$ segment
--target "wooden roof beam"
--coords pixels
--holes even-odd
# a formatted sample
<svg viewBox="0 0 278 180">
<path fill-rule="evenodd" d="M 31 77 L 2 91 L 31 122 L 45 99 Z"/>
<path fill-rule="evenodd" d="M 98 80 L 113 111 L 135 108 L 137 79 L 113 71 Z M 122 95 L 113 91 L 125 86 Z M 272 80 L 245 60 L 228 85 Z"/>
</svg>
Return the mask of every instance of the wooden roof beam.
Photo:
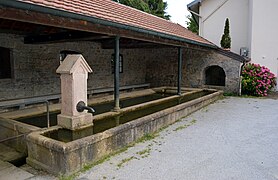
<svg viewBox="0 0 278 180">
<path fill-rule="evenodd" d="M 64 42 L 75 41 L 94 40 L 96 40 L 106 38 L 110 38 L 109 36 L 105 36 L 100 34 L 96 34 L 85 32 L 76 32 L 72 31 L 74 32 L 70 32 L 52 33 L 47 35 L 43 35 L 27 36 L 24 38 L 24 43 L 27 44 L 40 44 Z"/>
</svg>

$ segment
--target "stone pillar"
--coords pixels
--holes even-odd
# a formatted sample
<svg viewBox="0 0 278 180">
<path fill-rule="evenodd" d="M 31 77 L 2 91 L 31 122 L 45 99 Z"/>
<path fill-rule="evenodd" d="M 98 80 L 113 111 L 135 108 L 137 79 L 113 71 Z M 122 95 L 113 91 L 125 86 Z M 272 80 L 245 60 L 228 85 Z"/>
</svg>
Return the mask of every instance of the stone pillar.
<svg viewBox="0 0 278 180">
<path fill-rule="evenodd" d="M 57 115 L 58 125 L 63 127 L 67 129 L 74 130 L 86 127 L 87 126 L 91 126 L 93 122 L 92 114 L 86 111 L 78 112 L 76 108 L 78 102 L 83 101 L 87 106 L 87 85 L 88 73 L 92 72 L 92 70 L 85 60 L 82 55 L 68 55 L 61 64 L 56 71 L 57 73 L 61 74 L 60 79 L 61 77 L 61 114 Z"/>
</svg>

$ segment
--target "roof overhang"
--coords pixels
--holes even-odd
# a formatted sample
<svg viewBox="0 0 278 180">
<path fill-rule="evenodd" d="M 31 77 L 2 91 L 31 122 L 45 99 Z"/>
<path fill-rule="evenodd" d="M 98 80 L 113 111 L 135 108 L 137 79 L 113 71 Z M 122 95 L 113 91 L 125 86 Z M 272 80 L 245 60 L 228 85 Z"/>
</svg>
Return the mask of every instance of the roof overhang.
<svg viewBox="0 0 278 180">
<path fill-rule="evenodd" d="M 250 61 L 250 58 L 245 57 L 231 51 L 227 50 L 224 49 L 219 47 L 219 48 L 216 49 L 216 51 L 220 54 L 224 55 L 233 59 L 242 63 L 245 63 Z"/>
<path fill-rule="evenodd" d="M 187 44 L 199 45 L 200 46 L 212 48 L 216 48 L 216 45 L 203 43 L 169 34 L 158 32 L 151 30 L 123 24 L 96 18 L 97 17 L 88 16 L 57 9 L 41 6 L 34 4 L 26 3 L 19 1 L 15 1 L 9 0 L 7 1 L 0 1 L 0 18 L 32 23 L 70 29 L 75 30 L 83 31 L 87 32 L 100 33 L 112 36 L 118 35 L 122 37 L 145 41 L 155 43 L 169 45 L 174 46 L 187 47 Z"/>
<path fill-rule="evenodd" d="M 187 7 L 190 13 L 191 13 L 194 20 L 197 24 L 199 27 L 199 15 L 198 17 L 199 13 L 199 9 L 200 3 L 203 1 L 201 0 L 194 0 L 194 1 L 188 4 Z"/>
</svg>

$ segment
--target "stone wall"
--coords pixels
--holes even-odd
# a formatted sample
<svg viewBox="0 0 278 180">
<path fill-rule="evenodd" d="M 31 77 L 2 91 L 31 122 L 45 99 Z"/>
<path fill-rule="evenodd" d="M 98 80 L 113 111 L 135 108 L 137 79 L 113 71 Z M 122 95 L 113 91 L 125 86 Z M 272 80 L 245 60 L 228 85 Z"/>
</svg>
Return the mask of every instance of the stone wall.
<svg viewBox="0 0 278 180">
<path fill-rule="evenodd" d="M 239 89 L 239 76 L 241 63 L 226 56 L 219 54 L 215 50 L 203 49 L 200 48 L 196 49 L 191 48 L 183 49 L 182 79 L 182 87 L 208 88 L 214 88 L 223 90 L 226 92 L 237 93 Z M 147 69 L 146 80 L 153 86 L 177 86 L 178 72 L 178 48 L 169 48 L 165 49 L 152 50 L 149 54 L 153 58 L 149 58 L 147 62 Z M 226 85 L 222 87 L 223 86 L 211 86 L 205 85 L 205 71 L 208 67 L 215 65 L 220 66 L 225 71 L 226 77 Z"/>
<path fill-rule="evenodd" d="M 216 51 L 202 51 L 190 50 L 186 50 L 184 59 L 185 65 L 185 82 L 186 86 L 194 87 L 215 88 L 223 90 L 226 92 L 233 93 L 238 93 L 239 89 L 240 81 L 240 71 L 241 63 L 228 57 L 215 52 Z M 205 71 L 209 66 L 213 66 L 216 65 L 220 67 L 221 67 L 224 71 L 226 75 L 226 81 L 225 86 L 211 86 L 205 85 Z"/>
<path fill-rule="evenodd" d="M 113 50 L 102 49 L 100 44 L 91 42 L 73 42 L 36 45 L 27 45 L 23 43 L 23 37 L 18 35 L 8 34 L 0 34 L 0 47 L 10 48 L 12 52 L 13 70 L 13 79 L 0 79 L 0 100 L 46 95 L 60 93 L 60 79 L 58 74 L 56 74 L 56 70 L 59 65 L 59 53 L 63 50 L 69 50 L 81 52 L 93 70 L 93 73 L 89 75 L 88 82 L 88 88 L 96 88 L 113 87 L 113 75 L 111 69 L 111 56 Z M 145 83 L 146 65 L 146 58 L 147 56 L 141 53 L 140 49 L 128 50 L 121 49 L 121 54 L 123 54 L 123 73 L 120 74 L 120 82 L 121 86 L 128 85 Z"/>
<path fill-rule="evenodd" d="M 51 131 L 57 131 L 60 126 L 54 126 L 49 129 L 44 129 L 44 130 L 31 133 L 26 137 L 28 150 L 28 157 L 26 160 L 29 165 L 38 169 L 42 169 L 56 175 L 70 175 L 82 169 L 85 165 L 94 163 L 106 156 L 132 143 L 146 135 L 155 133 L 160 129 L 174 123 L 181 118 L 186 116 L 210 104 L 217 100 L 222 96 L 222 92 L 214 92 L 214 93 L 174 106 L 152 114 L 142 117 L 121 125 L 93 135 L 87 135 L 87 137 L 72 141 L 70 143 L 66 143 L 43 136 L 43 134 L 47 134 Z M 142 107 L 136 107 L 142 110 Z M 134 112 L 136 108 L 132 107 Z M 81 131 L 76 134 L 80 135 Z"/>
<path fill-rule="evenodd" d="M 55 94 L 60 93 L 60 79 L 58 74 L 56 74 L 56 70 L 59 65 L 59 53 L 63 50 L 69 50 L 81 52 L 93 70 L 93 73 L 89 75 L 88 84 L 88 88 L 100 88 L 113 87 L 113 75 L 111 69 L 111 55 L 114 51 L 110 49 L 102 49 L 100 44 L 92 42 L 74 42 L 34 45 L 27 45 L 23 43 L 23 37 L 19 35 L 5 34 L 0 34 L 0 46 L 12 49 L 13 79 L 0 79 L 0 101 L 3 100 L 28 97 Z M 177 86 L 177 80 L 178 48 L 155 48 L 139 49 L 120 49 L 120 53 L 123 54 L 123 73 L 120 74 L 120 86 L 147 83 L 151 83 L 151 87 L 164 86 Z M 218 65 L 223 68 L 226 74 L 226 87 L 216 87 L 222 89 L 228 92 L 237 92 L 239 85 L 239 73 L 240 63 L 237 61 L 217 53 L 213 50 L 201 48 L 196 49 L 188 48 L 183 50 L 183 73 L 182 86 L 187 87 L 205 87 L 204 69 L 209 66 L 214 65 Z"/>
</svg>

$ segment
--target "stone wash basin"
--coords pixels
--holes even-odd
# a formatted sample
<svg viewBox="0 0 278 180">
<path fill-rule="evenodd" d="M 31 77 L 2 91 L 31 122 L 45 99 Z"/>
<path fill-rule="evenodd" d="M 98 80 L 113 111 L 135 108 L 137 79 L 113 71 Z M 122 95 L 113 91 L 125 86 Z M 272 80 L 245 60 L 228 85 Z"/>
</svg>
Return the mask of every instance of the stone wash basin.
<svg viewBox="0 0 278 180">
<path fill-rule="evenodd" d="M 133 120 L 95 134 L 89 129 L 83 131 L 70 133 L 70 139 L 73 141 L 62 140 L 67 137 L 59 137 L 59 132 L 55 137 L 57 138 L 50 138 L 52 133 L 62 131 L 62 127 L 58 126 L 54 126 L 50 128 L 30 133 L 27 137 L 28 153 L 27 163 L 33 167 L 45 170 L 53 174 L 60 175 L 60 174 L 69 175 L 82 169 L 87 164 L 93 163 L 105 156 L 133 142 L 147 134 L 157 131 L 161 128 L 171 124 L 183 117 L 215 101 L 221 97 L 223 93 L 222 91 L 211 90 L 189 89 L 183 88 L 184 93 L 180 96 L 176 95 L 129 107 L 124 108 L 117 112 L 108 112 L 94 116 L 94 122 L 103 121 L 117 115 L 140 110 L 146 108 L 146 109 L 171 101 L 176 100 L 181 97 L 185 97 L 199 93 L 203 93 L 203 96 L 195 98 L 183 103 L 176 105 L 172 107 L 168 107 L 162 110 Z M 159 88 L 155 91 L 167 91 L 167 89 Z"/>
</svg>

